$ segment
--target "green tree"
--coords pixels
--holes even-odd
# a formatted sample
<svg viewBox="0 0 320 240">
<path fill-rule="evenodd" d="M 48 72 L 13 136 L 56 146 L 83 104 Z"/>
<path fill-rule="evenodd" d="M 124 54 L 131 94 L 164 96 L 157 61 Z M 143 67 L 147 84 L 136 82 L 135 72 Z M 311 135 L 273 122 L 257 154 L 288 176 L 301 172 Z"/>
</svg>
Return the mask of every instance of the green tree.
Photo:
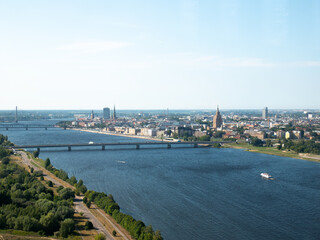
<svg viewBox="0 0 320 240">
<path fill-rule="evenodd" d="M 71 190 L 73 189 L 68 188 L 64 188 L 62 189 L 58 192 L 61 198 L 66 200 L 69 199 L 73 199 L 75 197 L 75 193 Z"/>
<path fill-rule="evenodd" d="M 75 223 L 72 219 L 68 218 L 69 219 L 66 219 L 61 223 L 59 231 L 60 236 L 64 238 L 67 238 L 69 234 L 70 234 L 74 231 L 75 227 Z"/>
<path fill-rule="evenodd" d="M 55 217 L 59 220 L 63 220 L 67 218 L 72 218 L 72 217 L 74 213 L 74 212 L 73 208 L 66 206 L 59 206 L 56 211 L 55 213 Z"/>
<path fill-rule="evenodd" d="M 6 219 L 5 215 L 0 214 L 0 229 L 4 229 L 6 226 Z"/>
<path fill-rule="evenodd" d="M 75 185 L 77 182 L 77 180 L 75 176 L 72 176 L 69 180 L 68 182 L 72 185 Z"/>
<path fill-rule="evenodd" d="M 219 143 L 214 143 L 213 146 L 215 148 L 221 148 L 221 144 Z"/>
<path fill-rule="evenodd" d="M 4 157 L 4 159 L 3 157 L 1 161 L 3 165 L 4 164 L 6 164 L 4 165 L 9 164 L 10 160 L 10 158 L 8 157 Z"/>
<path fill-rule="evenodd" d="M 53 185 L 52 181 L 49 180 L 47 183 L 49 187 L 53 187 Z"/>
<path fill-rule="evenodd" d="M 34 151 L 33 153 L 33 157 L 36 158 L 38 158 L 39 154 L 40 154 L 39 151 Z"/>
<path fill-rule="evenodd" d="M 53 212 L 49 212 L 47 215 L 43 215 L 40 219 L 40 223 L 44 226 L 46 232 L 50 234 L 51 234 L 59 229 L 59 223 L 57 218 Z"/>
<path fill-rule="evenodd" d="M 178 133 L 174 132 L 172 135 L 172 136 L 174 139 L 178 139 L 179 138 Z"/>
<path fill-rule="evenodd" d="M 206 135 L 199 137 L 199 141 L 210 141 L 210 136 L 209 135 Z"/>
<path fill-rule="evenodd" d="M 45 168 L 47 169 L 51 164 L 51 162 L 49 158 L 46 158 L 45 163 Z"/>
<path fill-rule="evenodd" d="M 85 185 L 82 185 L 78 188 L 80 192 L 84 194 L 85 193 L 87 192 L 87 189 Z"/>
<path fill-rule="evenodd" d="M 263 145 L 263 141 L 259 139 L 256 137 L 255 137 L 251 139 L 251 143 L 253 146 L 262 147 Z"/>
<path fill-rule="evenodd" d="M 267 140 L 266 141 L 266 147 L 272 147 L 273 146 L 271 140 L 269 139 Z"/>
</svg>

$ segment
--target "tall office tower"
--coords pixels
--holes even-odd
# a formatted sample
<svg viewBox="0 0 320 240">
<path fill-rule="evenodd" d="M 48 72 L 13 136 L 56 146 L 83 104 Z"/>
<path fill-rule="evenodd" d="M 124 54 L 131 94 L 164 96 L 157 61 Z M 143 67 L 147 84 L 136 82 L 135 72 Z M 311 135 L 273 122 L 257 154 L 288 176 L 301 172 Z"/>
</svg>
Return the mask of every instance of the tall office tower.
<svg viewBox="0 0 320 240">
<path fill-rule="evenodd" d="M 217 106 L 217 109 L 216 114 L 213 118 L 213 128 L 214 128 L 216 129 L 221 127 L 223 122 L 222 123 L 222 118 L 219 111 L 219 106 Z"/>
<path fill-rule="evenodd" d="M 94 118 L 94 113 L 92 109 L 91 116 L 91 120 L 95 119 Z"/>
<path fill-rule="evenodd" d="M 262 119 L 267 119 L 268 117 L 268 107 L 265 107 L 262 111 Z"/>
<path fill-rule="evenodd" d="M 15 118 L 15 123 L 18 123 L 18 116 L 17 107 L 16 105 Z"/>
<path fill-rule="evenodd" d="M 114 104 L 113 116 L 113 120 L 117 119 L 116 118 L 116 111 L 115 106 Z"/>
<path fill-rule="evenodd" d="M 103 118 L 106 119 L 110 119 L 110 108 L 106 108 L 108 107 L 104 108 L 103 109 Z"/>
</svg>

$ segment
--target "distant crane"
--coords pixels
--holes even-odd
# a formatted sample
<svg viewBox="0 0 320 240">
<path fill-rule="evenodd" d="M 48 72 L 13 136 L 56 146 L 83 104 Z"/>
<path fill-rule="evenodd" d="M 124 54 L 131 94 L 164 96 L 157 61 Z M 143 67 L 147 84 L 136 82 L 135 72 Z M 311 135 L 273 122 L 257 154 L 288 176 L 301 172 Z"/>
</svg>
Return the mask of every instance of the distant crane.
<svg viewBox="0 0 320 240">
<path fill-rule="evenodd" d="M 15 118 L 15 123 L 18 123 L 18 116 L 17 107 L 16 105 Z"/>
</svg>

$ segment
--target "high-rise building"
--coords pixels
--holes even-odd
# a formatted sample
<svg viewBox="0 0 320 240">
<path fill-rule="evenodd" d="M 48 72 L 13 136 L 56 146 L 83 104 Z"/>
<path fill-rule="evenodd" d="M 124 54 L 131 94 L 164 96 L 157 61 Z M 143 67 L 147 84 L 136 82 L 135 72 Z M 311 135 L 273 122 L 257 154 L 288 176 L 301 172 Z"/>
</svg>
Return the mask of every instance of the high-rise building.
<svg viewBox="0 0 320 240">
<path fill-rule="evenodd" d="M 223 122 L 222 119 L 221 115 L 220 114 L 219 108 L 217 105 L 217 109 L 216 114 L 213 118 L 213 128 L 215 128 L 216 129 L 221 127 Z"/>
<path fill-rule="evenodd" d="M 267 119 L 268 117 L 268 107 L 265 107 L 262 111 L 262 119 Z"/>
<path fill-rule="evenodd" d="M 106 119 L 110 119 L 110 108 L 106 107 L 107 108 L 103 108 L 103 118 Z"/>
</svg>

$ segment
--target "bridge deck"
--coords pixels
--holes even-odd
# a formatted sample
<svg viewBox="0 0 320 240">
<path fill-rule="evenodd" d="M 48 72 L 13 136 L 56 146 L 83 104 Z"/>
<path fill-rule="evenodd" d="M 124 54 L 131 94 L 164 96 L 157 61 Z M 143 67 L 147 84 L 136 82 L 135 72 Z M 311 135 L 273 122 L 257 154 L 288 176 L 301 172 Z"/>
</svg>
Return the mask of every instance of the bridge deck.
<svg viewBox="0 0 320 240">
<path fill-rule="evenodd" d="M 45 148 L 66 147 L 80 147 L 107 146 L 116 146 L 135 145 L 185 145 L 189 144 L 196 145 L 201 145 L 205 144 L 208 145 L 212 145 L 216 143 L 224 144 L 225 143 L 229 143 L 228 141 L 210 142 L 182 142 L 172 142 L 160 141 L 157 141 L 153 142 L 117 142 L 99 143 L 95 143 L 91 144 L 87 143 L 73 144 L 53 144 L 33 145 L 22 145 L 12 146 L 12 148 Z"/>
</svg>

